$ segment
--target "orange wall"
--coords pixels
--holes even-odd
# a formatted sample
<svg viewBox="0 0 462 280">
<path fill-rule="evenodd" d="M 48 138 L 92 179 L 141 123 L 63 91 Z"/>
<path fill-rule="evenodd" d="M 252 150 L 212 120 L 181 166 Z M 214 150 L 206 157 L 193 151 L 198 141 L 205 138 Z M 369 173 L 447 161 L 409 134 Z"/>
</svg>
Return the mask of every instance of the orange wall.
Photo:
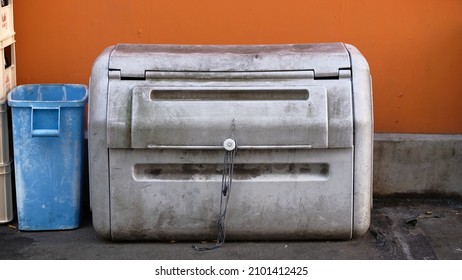
<svg viewBox="0 0 462 280">
<path fill-rule="evenodd" d="M 93 61 L 106 46 L 119 43 L 230 44 L 260 44 L 325 42 L 342 41 L 356 45 L 369 61 L 373 78 L 375 121 L 375 132 L 430 133 L 462 133 L 462 0 L 252 0 L 117 0 L 41 1 L 14 0 L 18 83 L 87 83 Z"/>
</svg>

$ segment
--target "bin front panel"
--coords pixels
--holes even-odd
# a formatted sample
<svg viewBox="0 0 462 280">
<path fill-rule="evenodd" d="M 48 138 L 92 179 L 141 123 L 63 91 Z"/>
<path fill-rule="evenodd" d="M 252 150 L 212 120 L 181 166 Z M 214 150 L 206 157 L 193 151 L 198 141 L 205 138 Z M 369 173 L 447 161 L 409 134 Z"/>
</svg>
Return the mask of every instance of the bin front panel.
<svg viewBox="0 0 462 280">
<path fill-rule="evenodd" d="M 226 223 L 227 236 L 233 240 L 278 239 L 321 239 L 326 238 L 347 239 L 351 238 L 352 224 L 352 148 L 325 151 L 320 149 L 304 150 L 239 150 L 236 158 L 231 195 L 229 202 Z M 210 240 L 216 238 L 216 221 L 219 211 L 223 154 L 222 150 L 172 150 L 110 149 L 110 167 L 111 230 L 113 239 L 203 240 Z"/>
</svg>

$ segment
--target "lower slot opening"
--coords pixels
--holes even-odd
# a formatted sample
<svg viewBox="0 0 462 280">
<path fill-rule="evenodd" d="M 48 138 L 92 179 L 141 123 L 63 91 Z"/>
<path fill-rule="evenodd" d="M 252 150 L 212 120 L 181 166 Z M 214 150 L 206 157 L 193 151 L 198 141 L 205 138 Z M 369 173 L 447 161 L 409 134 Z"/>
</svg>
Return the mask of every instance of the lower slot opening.
<svg viewBox="0 0 462 280">
<path fill-rule="evenodd" d="M 294 163 L 290 164 L 234 164 L 233 180 L 238 181 L 252 180 L 261 181 L 304 181 L 308 180 L 313 181 L 324 181 L 328 179 L 329 175 L 329 165 L 325 163 Z M 133 171 L 134 180 L 145 181 L 151 181 L 155 180 L 164 181 L 176 181 L 180 180 L 191 181 L 221 181 L 223 170 L 223 164 L 186 164 L 135 164 Z"/>
</svg>

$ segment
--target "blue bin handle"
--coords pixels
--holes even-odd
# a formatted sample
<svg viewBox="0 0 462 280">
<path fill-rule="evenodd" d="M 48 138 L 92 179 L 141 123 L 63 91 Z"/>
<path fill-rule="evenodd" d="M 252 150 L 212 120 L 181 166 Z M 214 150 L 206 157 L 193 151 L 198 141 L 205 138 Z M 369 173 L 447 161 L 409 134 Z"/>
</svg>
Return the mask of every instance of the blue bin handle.
<svg viewBox="0 0 462 280">
<path fill-rule="evenodd" d="M 47 129 L 35 129 L 37 130 L 32 130 L 32 136 L 35 137 L 58 137 L 59 135 L 59 130 Z"/>
<path fill-rule="evenodd" d="M 32 137 L 58 137 L 60 132 L 60 108 L 58 107 L 47 108 L 41 107 L 36 108 L 32 107 L 31 114 L 32 112 L 31 121 L 31 131 Z"/>
</svg>

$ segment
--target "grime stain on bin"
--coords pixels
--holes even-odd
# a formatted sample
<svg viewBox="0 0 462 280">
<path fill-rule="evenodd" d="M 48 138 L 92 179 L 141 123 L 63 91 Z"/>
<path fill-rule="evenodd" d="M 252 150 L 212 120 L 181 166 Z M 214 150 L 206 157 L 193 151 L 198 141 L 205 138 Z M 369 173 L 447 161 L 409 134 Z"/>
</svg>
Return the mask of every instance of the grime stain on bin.
<svg viewBox="0 0 462 280">
<path fill-rule="evenodd" d="M 220 181 L 223 173 L 223 164 L 136 164 L 133 173 L 135 179 L 140 180 L 170 180 L 173 178 L 176 180 L 205 181 L 209 180 L 216 181 Z M 329 175 L 329 164 L 235 164 L 234 169 L 233 180 L 241 181 L 256 179 L 260 177 L 283 176 L 283 174 L 302 175 L 323 178 Z"/>
</svg>

